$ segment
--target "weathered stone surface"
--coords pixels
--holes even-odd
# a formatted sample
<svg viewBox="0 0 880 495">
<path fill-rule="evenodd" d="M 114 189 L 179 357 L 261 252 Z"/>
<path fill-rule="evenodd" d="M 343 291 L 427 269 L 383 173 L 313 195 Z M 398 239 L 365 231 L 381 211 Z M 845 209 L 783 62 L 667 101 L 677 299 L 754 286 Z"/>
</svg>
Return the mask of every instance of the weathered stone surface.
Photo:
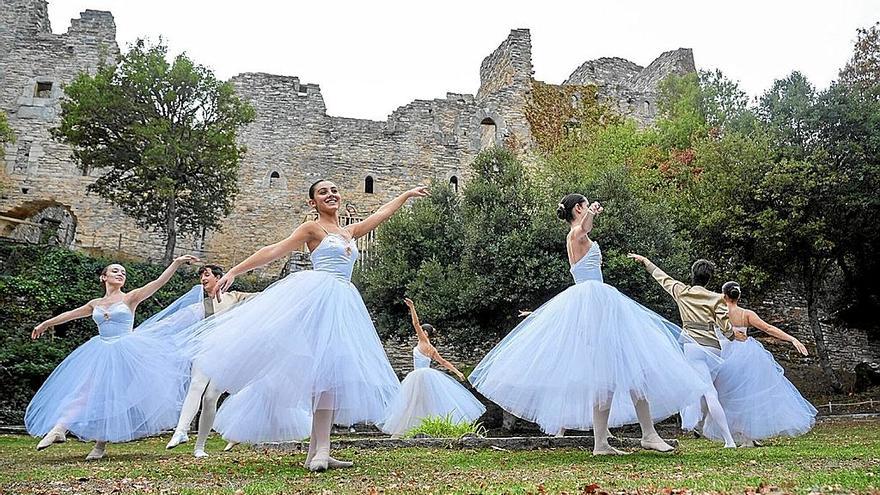
<svg viewBox="0 0 880 495">
<path fill-rule="evenodd" d="M 477 449 L 498 448 L 508 450 L 533 450 L 555 448 L 573 448 L 592 449 L 594 440 L 592 436 L 578 436 L 552 437 L 541 436 L 537 437 L 467 437 L 458 439 L 422 438 L 405 439 L 375 438 L 340 439 L 331 441 L 331 449 L 353 448 L 369 450 L 411 448 L 422 448 Z M 254 449 L 292 452 L 304 452 L 308 450 L 308 442 L 285 442 L 255 445 Z M 611 442 L 615 447 L 631 449 L 640 449 L 640 441 L 636 438 L 616 438 Z M 666 441 L 674 447 L 678 446 L 678 440 L 671 439 Z"/>
</svg>

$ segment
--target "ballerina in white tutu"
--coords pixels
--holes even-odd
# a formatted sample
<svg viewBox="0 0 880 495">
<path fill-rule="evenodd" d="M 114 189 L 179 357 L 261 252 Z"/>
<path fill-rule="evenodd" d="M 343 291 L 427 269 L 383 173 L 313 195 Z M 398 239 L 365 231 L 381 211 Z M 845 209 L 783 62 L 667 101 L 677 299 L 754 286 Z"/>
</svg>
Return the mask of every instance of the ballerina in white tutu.
<svg viewBox="0 0 880 495">
<path fill-rule="evenodd" d="M 421 324 L 412 300 L 406 297 L 405 302 L 410 311 L 412 320 L 418 339 L 418 344 L 413 349 L 414 370 L 405 377 L 401 384 L 400 392 L 388 408 L 387 418 L 381 428 L 383 432 L 397 438 L 418 425 L 425 417 L 450 417 L 455 423 L 472 423 L 485 413 L 485 408 L 469 391 L 446 374 L 430 367 L 431 361 L 435 361 L 453 373 L 461 380 L 465 380 L 464 375 L 451 363 L 444 359 L 429 340 L 434 328 L 428 324 Z"/>
<path fill-rule="evenodd" d="M 126 294 L 122 291 L 126 278 L 125 267 L 113 263 L 102 270 L 100 278 L 105 287 L 105 295 L 82 306 L 42 322 L 33 329 L 32 338 L 37 339 L 51 327 L 91 315 L 98 326 L 99 334 L 76 349 L 56 367 L 32 399 L 25 413 L 25 424 L 30 435 L 44 436 L 37 446 L 38 451 L 65 440 L 67 430 L 83 441 L 97 442 L 86 459 L 93 460 L 104 457 L 106 443 L 128 441 L 158 433 L 174 424 L 188 378 L 189 362 L 169 341 L 174 333 L 193 324 L 202 318 L 200 291 L 198 287 L 132 331 L 135 311 L 138 305 L 167 283 L 180 265 L 198 260 L 192 256 L 180 256 L 155 280 Z"/>
<path fill-rule="evenodd" d="M 557 434 L 563 429 L 593 430 L 595 439 L 594 454 L 622 454 L 608 444 L 608 427 L 638 422 L 642 428 L 642 447 L 665 452 L 673 450 L 656 432 L 653 423 L 676 413 L 687 404 L 697 401 L 709 385 L 688 366 L 674 334 L 667 329 L 674 325 L 603 283 L 600 247 L 588 237 L 595 217 L 604 211 L 598 203 L 590 204 L 581 194 L 569 194 L 562 199 L 556 214 L 571 225 L 567 240 L 568 256 L 575 283 L 532 313 L 503 339 L 480 363 L 469 378 L 476 389 L 514 415 L 535 422 L 548 434 Z"/>
<path fill-rule="evenodd" d="M 729 310 L 729 317 L 734 330 L 740 337 L 733 341 L 721 339 L 723 364 L 717 375 L 716 380 L 719 397 L 726 413 L 731 432 L 744 447 L 753 447 L 755 441 L 777 436 L 796 436 L 806 433 L 814 426 L 817 410 L 806 400 L 786 377 L 782 368 L 773 357 L 755 338 L 745 336 L 748 328 L 752 327 L 780 340 L 791 343 L 798 353 L 807 356 L 807 349 L 799 340 L 762 319 L 753 311 L 741 308 L 738 303 L 742 291 L 738 282 L 726 282 L 721 289 Z"/>
<path fill-rule="evenodd" d="M 350 280 L 358 252 L 355 240 L 376 228 L 410 199 L 427 196 L 427 188 L 419 187 L 403 193 L 361 222 L 340 228 L 338 213 L 342 200 L 336 184 L 322 179 L 309 188 L 309 205 L 317 210 L 318 220 L 301 224 L 287 239 L 262 248 L 230 270 L 218 281 L 218 293 L 224 293 L 238 275 L 283 257 L 306 244 L 311 252 L 314 270 L 295 272 L 236 309 L 210 318 L 195 332 L 199 339 L 194 362 L 212 381 L 217 388 L 236 393 L 263 380 L 262 390 L 280 390 L 270 398 L 260 390 L 251 391 L 254 401 L 264 396 L 268 410 L 265 420 L 305 407 L 311 414 L 310 442 L 306 465 L 312 472 L 352 465 L 330 458 L 330 433 L 332 424 L 381 423 L 387 406 L 396 395 L 400 387 L 359 293 Z M 271 428 L 263 426 L 243 432 L 222 431 L 227 437 L 249 442 L 289 439 L 289 433 L 302 430 L 294 424 L 277 424 Z M 235 402 L 221 406 L 217 423 L 234 424 L 233 417 L 250 413 L 237 409 Z M 302 420 L 292 413 L 286 419 L 291 423 Z"/>
</svg>

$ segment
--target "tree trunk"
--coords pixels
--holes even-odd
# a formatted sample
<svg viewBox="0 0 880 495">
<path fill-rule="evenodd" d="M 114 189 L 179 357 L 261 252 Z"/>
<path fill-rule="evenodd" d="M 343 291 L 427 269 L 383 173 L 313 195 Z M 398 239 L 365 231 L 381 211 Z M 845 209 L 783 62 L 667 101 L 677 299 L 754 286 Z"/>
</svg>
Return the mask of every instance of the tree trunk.
<svg viewBox="0 0 880 495">
<path fill-rule="evenodd" d="M 831 361 L 824 340 L 824 333 L 819 322 L 817 302 L 817 297 L 818 293 L 817 282 L 814 278 L 816 273 L 810 265 L 810 263 L 803 264 L 803 272 L 808 319 L 816 347 L 816 351 L 822 371 L 831 384 L 833 391 L 838 392 L 842 391 L 842 386 L 838 378 L 831 365 Z"/>
<path fill-rule="evenodd" d="M 164 264 L 170 264 L 174 258 L 174 253 L 176 246 L 177 235 L 176 216 L 176 197 L 172 196 L 169 201 L 165 218 L 165 228 L 166 240 L 165 251 L 163 259 Z"/>
</svg>

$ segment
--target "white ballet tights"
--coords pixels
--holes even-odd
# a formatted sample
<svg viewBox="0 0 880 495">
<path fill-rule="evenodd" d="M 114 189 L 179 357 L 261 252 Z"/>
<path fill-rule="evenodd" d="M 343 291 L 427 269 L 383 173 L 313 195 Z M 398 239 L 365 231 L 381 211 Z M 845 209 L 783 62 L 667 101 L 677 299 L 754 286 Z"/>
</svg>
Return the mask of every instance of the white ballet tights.
<svg viewBox="0 0 880 495">
<path fill-rule="evenodd" d="M 650 411 L 650 406 L 646 399 L 638 397 L 631 393 L 631 398 L 633 402 L 642 434 L 642 440 L 647 440 L 652 441 L 660 439 L 659 435 L 656 431 Z"/>
<path fill-rule="evenodd" d="M 206 442 L 212 429 L 217 410 L 217 404 L 223 391 L 217 389 L 209 384 L 206 388 L 202 397 L 197 439 L 194 447 L 195 451 L 204 450 Z"/>
<path fill-rule="evenodd" d="M 194 418 L 198 411 L 199 407 L 210 381 L 207 375 L 200 371 L 197 367 L 193 366 L 191 370 L 191 379 L 175 431 L 176 432 L 184 433 L 188 432 Z M 201 420 L 200 422 L 200 433 L 201 431 Z M 213 423 L 213 416 L 210 421 Z"/>
<path fill-rule="evenodd" d="M 705 418 L 709 418 L 721 427 L 722 436 L 724 440 L 726 448 L 732 448 L 737 447 L 730 432 L 726 415 L 718 399 L 717 393 L 714 387 L 702 397 L 701 406 Z M 707 423 L 704 420 L 704 425 Z"/>
<path fill-rule="evenodd" d="M 313 415 L 311 433 L 309 447 L 309 452 L 306 462 L 306 467 L 312 470 L 326 470 L 329 462 L 330 444 L 330 435 L 332 427 L 334 401 L 332 395 L 328 394 L 322 394 L 316 402 Z"/>
<path fill-rule="evenodd" d="M 610 402 L 605 404 L 596 403 L 593 407 L 593 413 L 594 453 L 599 453 L 614 452 L 614 449 L 609 445 L 608 441 L 609 433 L 608 420 L 610 412 Z"/>
</svg>

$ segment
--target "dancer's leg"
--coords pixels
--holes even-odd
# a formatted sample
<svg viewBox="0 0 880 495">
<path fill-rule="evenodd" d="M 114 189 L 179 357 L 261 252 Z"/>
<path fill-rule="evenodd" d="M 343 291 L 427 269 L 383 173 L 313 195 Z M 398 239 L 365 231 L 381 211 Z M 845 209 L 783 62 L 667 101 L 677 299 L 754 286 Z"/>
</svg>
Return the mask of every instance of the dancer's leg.
<svg viewBox="0 0 880 495">
<path fill-rule="evenodd" d="M 217 409 L 217 404 L 222 392 L 208 383 L 201 402 L 201 412 L 199 420 L 197 440 L 195 444 L 194 453 L 195 457 L 207 457 L 205 450 L 205 445 L 212 429 Z"/>
<path fill-rule="evenodd" d="M 66 441 L 66 427 L 60 423 L 54 426 L 40 441 L 37 445 L 37 450 L 42 450 L 56 443 L 62 443 Z"/>
<path fill-rule="evenodd" d="M 172 437 L 166 446 L 166 448 L 170 449 L 188 441 L 187 433 L 195 416 L 198 411 L 200 402 L 209 382 L 209 378 L 197 368 L 193 366 L 191 372 L 191 381 L 181 411 L 178 422 Z"/>
<path fill-rule="evenodd" d="M 86 460 L 97 460 L 103 458 L 105 454 L 107 442 L 105 441 L 96 441 L 95 445 L 88 455 L 86 456 Z"/>
<path fill-rule="evenodd" d="M 664 452 L 668 452 L 675 449 L 665 442 L 656 431 L 650 411 L 649 404 L 645 398 L 636 396 L 635 394 L 631 394 L 642 433 L 641 444 L 643 448 Z"/>
<path fill-rule="evenodd" d="M 345 468 L 353 466 L 352 462 L 335 460 L 330 455 L 330 434 L 332 427 L 334 408 L 334 402 L 331 394 L 325 393 L 316 401 L 315 410 L 313 414 L 310 442 L 306 465 L 310 471 L 323 471 L 330 468 Z"/>
<path fill-rule="evenodd" d="M 608 420 L 610 413 L 610 401 L 605 403 L 598 403 L 593 406 L 593 424 L 594 444 L 593 455 L 621 455 L 625 453 L 618 450 L 608 444 L 609 427 L 608 429 Z"/>
<path fill-rule="evenodd" d="M 736 445 L 730 432 L 726 415 L 718 399 L 717 393 L 713 387 L 703 398 L 707 412 L 704 418 L 710 419 L 718 425 L 721 430 L 722 435 L 725 444 L 724 448 L 735 448 Z"/>
</svg>

